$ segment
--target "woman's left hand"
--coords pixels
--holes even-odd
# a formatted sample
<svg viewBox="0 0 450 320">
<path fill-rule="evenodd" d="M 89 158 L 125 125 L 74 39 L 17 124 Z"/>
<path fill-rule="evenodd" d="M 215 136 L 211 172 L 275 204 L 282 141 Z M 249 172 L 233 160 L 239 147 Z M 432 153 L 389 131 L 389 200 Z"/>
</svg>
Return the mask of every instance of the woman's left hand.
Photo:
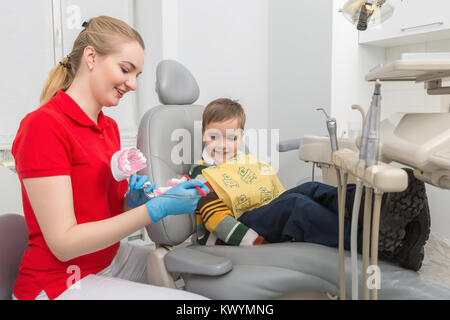
<svg viewBox="0 0 450 320">
<path fill-rule="evenodd" d="M 130 176 L 129 183 L 129 189 L 125 196 L 125 200 L 127 205 L 131 208 L 135 208 L 146 203 L 149 199 L 146 194 L 152 192 L 156 186 L 155 182 L 149 180 L 147 176 L 143 176 L 135 174 Z M 141 189 L 143 185 L 148 182 L 150 182 L 150 187 L 145 189 Z"/>
</svg>

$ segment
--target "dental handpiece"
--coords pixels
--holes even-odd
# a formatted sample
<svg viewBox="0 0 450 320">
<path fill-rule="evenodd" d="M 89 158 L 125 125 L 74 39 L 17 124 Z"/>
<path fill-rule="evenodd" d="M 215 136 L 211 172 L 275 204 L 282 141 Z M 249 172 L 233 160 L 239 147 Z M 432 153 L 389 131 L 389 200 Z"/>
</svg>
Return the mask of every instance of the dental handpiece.
<svg viewBox="0 0 450 320">
<path fill-rule="evenodd" d="M 318 108 L 315 110 L 322 110 L 325 114 L 327 118 L 326 122 L 327 128 L 329 134 L 332 152 L 334 152 L 338 150 L 337 130 L 337 123 L 335 118 L 333 118 L 329 117 L 325 110 L 322 108 Z"/>
<path fill-rule="evenodd" d="M 369 111 L 370 117 L 369 121 L 370 125 L 368 130 L 367 141 L 366 167 L 372 166 L 377 164 L 379 155 L 379 131 L 380 117 L 381 101 L 381 97 L 380 92 L 381 84 L 379 80 L 377 80 L 373 96 L 372 101 L 371 107 Z"/>
<path fill-rule="evenodd" d="M 361 140 L 360 155 L 360 161 L 365 160 L 365 166 L 368 166 L 368 159 L 373 157 L 373 154 L 368 158 L 368 149 L 369 133 L 371 132 L 373 136 L 372 126 L 376 123 L 376 119 L 378 99 L 380 96 L 380 87 L 381 85 L 379 81 L 377 81 L 375 87 L 374 94 L 373 94 L 370 107 L 364 120 L 363 129 Z"/>
</svg>

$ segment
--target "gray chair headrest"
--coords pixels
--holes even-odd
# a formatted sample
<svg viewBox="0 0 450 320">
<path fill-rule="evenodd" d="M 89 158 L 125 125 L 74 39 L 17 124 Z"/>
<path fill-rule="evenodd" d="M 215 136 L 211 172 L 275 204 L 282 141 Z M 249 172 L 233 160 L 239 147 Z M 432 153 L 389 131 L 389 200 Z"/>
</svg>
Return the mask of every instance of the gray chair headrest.
<svg viewBox="0 0 450 320">
<path fill-rule="evenodd" d="M 197 101 L 200 92 L 199 87 L 195 79 L 189 70 L 180 63 L 173 60 L 163 60 L 158 64 L 156 72 L 156 90 L 161 104 L 168 105 L 186 105 L 195 103 Z"/>
</svg>

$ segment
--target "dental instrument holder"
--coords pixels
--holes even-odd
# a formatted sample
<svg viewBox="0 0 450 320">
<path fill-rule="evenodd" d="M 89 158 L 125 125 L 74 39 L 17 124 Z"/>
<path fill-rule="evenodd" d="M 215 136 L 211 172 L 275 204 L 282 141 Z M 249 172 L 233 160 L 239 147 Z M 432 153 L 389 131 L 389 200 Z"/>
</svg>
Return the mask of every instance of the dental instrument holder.
<svg viewBox="0 0 450 320">
<path fill-rule="evenodd" d="M 366 161 L 365 166 L 368 167 L 377 164 L 379 155 L 379 135 L 380 113 L 380 105 L 381 99 L 380 90 L 381 84 L 379 80 L 377 80 L 372 100 L 371 106 L 369 110 L 369 120 L 367 121 L 369 124 L 369 128 L 367 128 L 368 135 L 367 136 L 367 142 Z M 364 142 L 364 136 L 362 140 Z M 361 156 L 359 160 L 362 160 Z M 366 128 L 363 129 L 366 131 Z"/>
<path fill-rule="evenodd" d="M 450 139 L 450 86 L 443 86 L 443 80 L 450 78 L 450 54 L 446 52 L 436 53 L 404 53 L 396 60 L 375 67 L 364 77 L 368 81 L 412 81 L 416 83 L 423 82 L 427 95 L 441 95 L 440 113 L 397 113 L 384 120 L 377 129 L 380 130 L 380 138 L 383 143 L 379 152 L 380 159 L 388 163 L 395 162 L 414 168 L 414 176 L 418 179 L 442 189 L 450 189 Z M 378 241 L 372 237 L 372 265 L 378 263 L 373 255 L 377 249 Z M 376 190 L 375 205 L 381 205 L 382 191 L 389 192 L 381 189 Z M 374 215 L 378 212 L 374 209 L 373 223 L 379 223 L 379 218 Z M 365 234 L 363 241 L 367 242 Z M 378 227 L 374 225 L 374 230 Z"/>
<path fill-rule="evenodd" d="M 371 298 L 377 300 L 377 289 L 376 285 L 377 279 L 380 275 L 374 274 L 372 280 L 376 282 L 367 283 L 367 271 L 377 270 L 378 258 L 378 246 L 379 224 L 382 196 L 384 192 L 399 192 L 403 191 L 407 188 L 408 182 L 407 174 L 404 170 L 388 165 L 378 161 L 378 136 L 380 112 L 380 82 L 377 81 L 371 103 L 371 107 L 364 120 L 363 136 L 361 142 L 361 146 L 359 154 L 349 149 L 344 149 L 334 152 L 332 156 L 332 161 L 334 165 L 346 174 L 350 174 L 356 177 L 361 191 L 363 183 L 366 187 L 366 199 L 364 216 L 363 237 L 363 278 L 364 298 L 369 300 L 369 295 L 368 286 L 370 285 L 372 294 Z M 357 300 L 357 284 L 358 274 L 356 250 L 356 246 L 357 228 L 355 228 L 358 219 L 357 213 L 352 216 L 352 285 L 352 298 Z M 370 227 L 372 227 L 372 246 L 369 248 Z M 369 252 L 370 249 L 372 268 L 368 270 Z M 375 197 L 373 212 L 372 211 L 372 195 L 375 190 Z M 345 205 L 345 198 L 340 197 L 340 207 Z M 372 214 L 372 226 L 370 226 L 370 217 Z M 358 202 L 355 193 L 355 205 Z"/>
<path fill-rule="evenodd" d="M 378 164 L 378 140 L 379 130 L 380 104 L 381 97 L 380 92 L 381 83 L 377 80 L 372 98 L 371 105 L 367 115 L 363 120 L 363 126 L 360 152 L 359 157 L 359 161 L 364 164 L 365 168 Z M 359 178 L 357 178 L 354 203 L 353 207 L 351 225 L 351 250 L 352 300 L 358 300 L 358 277 L 357 244 L 357 238 L 359 214 L 363 189 L 363 181 Z M 366 282 L 367 275 L 364 271 L 368 269 L 368 256 L 363 258 L 363 286 Z M 366 224 L 371 215 L 371 207 L 365 207 L 365 210 L 370 210 L 364 214 Z M 369 299 L 369 293 L 366 286 L 364 286 L 364 299 Z M 369 184 L 366 188 L 366 194 L 371 196 L 373 192 Z M 367 243 L 365 247 L 367 255 Z M 370 226 L 366 226 L 366 231 Z"/>
<path fill-rule="evenodd" d="M 327 118 L 326 123 L 330 139 L 332 153 L 333 152 L 338 150 L 337 129 L 337 125 L 336 120 L 337 119 L 329 117 L 325 110 L 322 108 L 318 108 L 315 110 L 319 111 L 323 111 Z"/>
<path fill-rule="evenodd" d="M 378 144 L 380 113 L 380 99 L 381 101 L 380 91 L 381 83 L 377 79 L 370 107 L 368 114 L 364 120 L 364 124 L 361 142 L 361 149 L 359 157 L 359 161 L 363 163 L 365 168 L 378 164 L 378 152 L 379 142 Z M 358 177 L 357 182 L 351 225 L 351 234 L 352 294 L 352 300 L 358 300 L 358 283 L 359 273 L 357 257 L 357 238 L 359 214 L 363 188 L 363 180 Z M 372 215 L 372 206 L 366 206 L 364 214 L 365 222 L 366 237 L 363 236 L 363 296 L 365 300 L 369 299 L 369 293 L 367 281 L 367 271 L 369 259 L 369 252 L 370 248 L 369 243 L 368 232 L 370 232 L 370 218 Z M 377 252 L 378 244 L 378 231 L 380 211 L 380 203 L 379 192 L 376 193 L 372 227 L 376 229 L 373 230 L 372 253 L 373 261 L 376 261 Z M 369 184 L 366 186 L 367 200 L 371 202 L 373 190 Z M 376 292 L 373 290 L 373 298 L 376 298 Z"/>
<path fill-rule="evenodd" d="M 369 121 L 370 125 L 367 138 L 367 152 L 365 164 L 366 168 L 377 164 L 379 157 L 379 133 L 380 119 L 381 97 L 380 90 L 381 84 L 379 80 L 377 79 L 370 109 L 369 111 L 370 117 Z M 383 193 L 379 190 L 375 189 L 375 196 L 373 212 L 366 213 L 366 218 L 370 217 L 370 213 L 372 213 L 372 239 L 371 250 L 372 266 L 377 265 L 378 251 L 378 242 L 381 204 Z M 369 299 L 369 293 L 367 281 L 368 256 L 369 252 L 366 244 L 366 252 L 363 252 L 363 274 L 364 298 Z M 372 291 L 372 299 L 377 299 L 377 290 L 375 287 Z M 357 231 L 356 228 L 351 230 L 353 238 L 357 236 Z M 368 242 L 368 235 L 366 235 L 366 242 Z M 353 271 L 357 274 L 358 270 L 357 269 Z M 371 210 L 371 208 L 364 208 L 367 210 Z M 351 249 L 356 251 L 356 247 Z M 369 187 L 366 188 L 368 191 Z"/>
<path fill-rule="evenodd" d="M 348 176 L 344 171 L 344 177 L 341 177 L 341 173 L 338 167 L 335 166 L 337 180 L 338 202 L 339 202 L 338 215 L 339 243 L 338 241 L 339 259 L 339 295 L 341 300 L 346 300 L 345 275 L 345 267 L 344 244 L 344 232 L 345 210 L 345 204 Z M 326 123 L 327 128 L 329 135 L 332 154 L 338 150 L 337 131 L 337 126 L 336 119 L 329 117 L 325 110 L 322 108 L 315 109 L 318 111 L 322 110 L 327 118 Z"/>
</svg>

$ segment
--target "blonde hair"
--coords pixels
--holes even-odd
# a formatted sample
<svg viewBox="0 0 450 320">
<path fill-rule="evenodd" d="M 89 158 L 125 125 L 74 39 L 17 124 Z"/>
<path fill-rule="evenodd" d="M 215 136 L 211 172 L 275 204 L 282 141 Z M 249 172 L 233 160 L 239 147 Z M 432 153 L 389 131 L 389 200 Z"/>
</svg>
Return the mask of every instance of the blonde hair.
<svg viewBox="0 0 450 320">
<path fill-rule="evenodd" d="M 92 46 L 99 55 L 103 56 L 117 52 L 118 48 L 117 42 L 121 37 L 123 41 L 137 41 L 144 50 L 145 44 L 139 33 L 126 23 L 118 19 L 106 16 L 101 16 L 90 19 L 88 22 L 83 23 L 84 28 L 77 37 L 72 48 L 72 52 L 51 70 L 42 90 L 40 98 L 40 106 L 49 101 L 56 94 L 58 90 L 67 90 L 71 85 L 79 67 L 84 51 L 87 46 Z"/>
</svg>

